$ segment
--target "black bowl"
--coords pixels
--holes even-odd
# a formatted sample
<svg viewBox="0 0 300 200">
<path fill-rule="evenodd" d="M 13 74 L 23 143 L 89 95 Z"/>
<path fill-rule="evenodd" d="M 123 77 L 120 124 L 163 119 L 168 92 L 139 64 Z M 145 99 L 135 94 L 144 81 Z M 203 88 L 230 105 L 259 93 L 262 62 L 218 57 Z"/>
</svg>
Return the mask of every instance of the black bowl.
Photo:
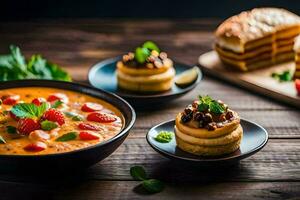
<svg viewBox="0 0 300 200">
<path fill-rule="evenodd" d="M 195 88 L 202 78 L 202 73 L 199 68 L 199 72 L 197 79 L 191 84 L 184 87 L 180 87 L 173 83 L 172 88 L 168 91 L 160 93 L 146 94 L 139 94 L 129 91 L 118 88 L 116 75 L 115 71 L 117 62 L 122 58 L 120 56 L 113 58 L 104 60 L 96 64 L 90 69 L 88 77 L 90 84 L 97 88 L 105 90 L 116 94 L 127 100 L 129 102 L 137 109 L 153 109 L 153 106 L 160 106 L 182 96 L 190 91 Z M 181 63 L 174 61 L 174 67 L 176 71 L 176 76 L 191 68 L 191 66 Z"/>
<path fill-rule="evenodd" d="M 16 81 L 0 82 L 0 90 L 10 88 L 29 87 L 33 86 L 42 87 L 56 88 L 74 91 L 95 97 L 107 102 L 118 108 L 125 118 L 125 125 L 121 132 L 114 137 L 108 140 L 93 146 L 69 152 L 56 154 L 42 155 L 0 155 L 0 167 L 2 170 L 35 169 L 55 169 L 59 170 L 84 168 L 92 165 L 102 160 L 111 154 L 120 146 L 127 136 L 135 121 L 136 117 L 134 109 L 124 100 L 116 95 L 97 89 L 87 86 L 75 83 L 58 81 L 42 80 L 24 80 L 20 81 Z"/>
</svg>

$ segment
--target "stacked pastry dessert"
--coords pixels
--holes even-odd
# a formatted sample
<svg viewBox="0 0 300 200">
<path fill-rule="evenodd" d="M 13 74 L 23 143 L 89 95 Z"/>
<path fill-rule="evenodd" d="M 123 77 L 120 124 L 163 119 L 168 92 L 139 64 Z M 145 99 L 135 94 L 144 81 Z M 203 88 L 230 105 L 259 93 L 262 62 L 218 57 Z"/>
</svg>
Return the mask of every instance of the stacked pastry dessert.
<svg viewBox="0 0 300 200">
<path fill-rule="evenodd" d="M 175 127 L 175 131 L 177 146 L 184 151 L 197 155 L 206 156 L 218 156 L 231 153 L 235 151 L 239 148 L 243 133 L 243 130 L 240 124 L 240 119 L 237 113 L 229 109 L 227 105 L 220 101 L 216 101 L 207 96 L 201 97 L 196 101 L 186 107 L 183 112 L 179 113 L 176 118 Z"/>
<path fill-rule="evenodd" d="M 250 11 L 243 12 L 224 21 L 216 30 L 216 40 L 215 49 L 223 62 L 243 71 L 251 70 L 290 60 L 293 60 L 294 56 L 293 49 L 294 39 L 300 32 L 300 17 L 284 9 L 272 8 L 257 8 Z"/>
<path fill-rule="evenodd" d="M 168 58 L 167 53 L 161 52 L 157 45 L 149 41 L 144 43 L 141 47 L 136 48 L 135 53 L 130 52 L 123 56 L 122 60 L 117 63 L 117 74 L 118 86 L 123 89 L 141 93 L 157 92 L 161 92 L 169 90 L 172 86 L 175 73 L 172 60 Z"/>
<path fill-rule="evenodd" d="M 300 35 L 296 37 L 294 46 L 295 58 L 295 66 L 294 79 L 300 79 Z"/>
</svg>

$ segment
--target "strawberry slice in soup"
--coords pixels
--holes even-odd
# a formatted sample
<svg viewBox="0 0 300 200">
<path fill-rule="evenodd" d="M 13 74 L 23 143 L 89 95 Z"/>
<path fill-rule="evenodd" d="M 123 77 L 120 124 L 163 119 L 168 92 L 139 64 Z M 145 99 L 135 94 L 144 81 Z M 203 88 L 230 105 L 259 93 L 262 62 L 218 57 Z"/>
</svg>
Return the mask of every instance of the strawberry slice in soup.
<svg viewBox="0 0 300 200">
<path fill-rule="evenodd" d="M 17 129 L 19 133 L 24 135 L 28 135 L 33 131 L 40 129 L 40 125 L 37 121 L 30 118 L 22 118 L 24 119 L 20 119 L 17 124 Z"/>
<path fill-rule="evenodd" d="M 2 103 L 5 105 L 13 105 L 17 104 L 17 103 L 20 98 L 20 96 L 18 95 L 12 95 L 8 96 L 4 96 L 0 99 L 2 99 Z"/>
<path fill-rule="evenodd" d="M 79 133 L 79 138 L 82 140 L 96 140 L 100 138 L 99 136 L 93 133 L 89 132 L 83 132 L 83 131 Z"/>
<path fill-rule="evenodd" d="M 64 115 L 59 111 L 55 109 L 51 108 L 52 109 L 49 109 L 43 114 L 42 119 L 47 120 L 54 122 L 56 122 L 60 125 L 63 125 L 65 122 Z"/>
<path fill-rule="evenodd" d="M 92 121 L 102 123 L 108 123 L 116 121 L 118 119 L 115 116 L 110 114 L 98 112 L 92 112 L 94 113 L 90 113 L 87 117 L 87 120 L 90 121 Z"/>
<path fill-rule="evenodd" d="M 42 98 L 36 98 L 32 100 L 32 103 L 36 105 L 36 106 L 40 106 L 43 102 L 46 102 L 46 99 Z"/>
<path fill-rule="evenodd" d="M 37 141 L 37 142 L 29 144 L 24 147 L 24 150 L 32 152 L 37 152 L 45 150 L 47 147 L 47 145 L 43 142 Z"/>
<path fill-rule="evenodd" d="M 81 108 L 82 111 L 87 112 L 92 112 L 99 111 L 103 109 L 103 106 L 99 104 L 95 103 L 87 102 L 86 104 L 85 102 Z"/>
<path fill-rule="evenodd" d="M 101 130 L 101 128 L 97 126 L 87 123 L 80 123 L 79 125 L 78 123 L 78 128 L 82 130 L 93 130 L 97 131 Z"/>
<path fill-rule="evenodd" d="M 47 99 L 47 101 L 51 102 L 58 101 L 58 100 L 63 102 L 64 103 L 68 103 L 68 99 L 69 100 L 67 96 L 65 94 L 61 93 L 57 93 L 50 95 Z"/>
</svg>

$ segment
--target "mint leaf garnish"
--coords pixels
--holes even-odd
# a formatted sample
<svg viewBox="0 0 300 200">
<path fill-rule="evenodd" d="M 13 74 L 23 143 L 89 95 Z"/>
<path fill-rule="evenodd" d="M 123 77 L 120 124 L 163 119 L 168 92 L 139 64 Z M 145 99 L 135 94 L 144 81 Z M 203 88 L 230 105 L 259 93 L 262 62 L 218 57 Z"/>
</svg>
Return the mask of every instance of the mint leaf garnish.
<svg viewBox="0 0 300 200">
<path fill-rule="evenodd" d="M 164 143 L 169 143 L 172 139 L 174 134 L 175 133 L 166 131 L 162 131 L 154 138 L 157 142 Z"/>
<path fill-rule="evenodd" d="M 149 192 L 152 193 L 156 193 L 160 192 L 164 189 L 164 185 L 163 182 L 160 181 L 156 179 L 150 179 L 148 180 L 144 180 L 142 183 L 143 187 Z"/>
<path fill-rule="evenodd" d="M 71 132 L 67 133 L 57 138 L 56 141 L 62 142 L 67 141 L 68 141 L 76 139 L 77 135 L 77 132 Z"/>
<path fill-rule="evenodd" d="M 12 126 L 6 126 L 6 129 L 7 133 L 11 134 L 15 134 L 17 131 L 16 127 Z"/>
<path fill-rule="evenodd" d="M 41 121 L 41 126 L 42 130 L 49 131 L 53 129 L 58 127 L 58 125 L 54 122 L 46 120 L 42 122 Z"/>
<path fill-rule="evenodd" d="M 146 48 L 151 51 L 154 50 L 158 52 L 159 53 L 160 53 L 160 49 L 158 47 L 154 42 L 150 41 L 146 41 L 143 45 L 143 46 L 141 47 Z"/>
<path fill-rule="evenodd" d="M 224 113 L 226 109 L 225 109 L 224 105 L 221 104 L 217 101 L 213 99 L 209 96 L 208 95 L 206 96 L 199 96 L 199 100 L 200 102 L 198 106 L 198 110 L 201 112 L 207 111 L 211 112 L 215 114 L 220 114 Z"/>
<path fill-rule="evenodd" d="M 19 103 L 12 107 L 11 112 L 15 115 L 20 118 L 38 118 L 42 116 L 45 111 L 49 108 L 49 104 L 47 103 L 43 103 L 39 106 L 34 105 L 36 104 L 30 103 Z"/>
<path fill-rule="evenodd" d="M 143 180 L 147 179 L 146 171 L 145 171 L 143 167 L 139 166 L 135 166 L 130 168 L 130 173 L 132 177 L 136 180 Z"/>
<path fill-rule="evenodd" d="M 63 102 L 59 100 L 55 101 L 51 106 L 53 108 L 58 108 L 61 104 L 62 106 Z"/>
</svg>

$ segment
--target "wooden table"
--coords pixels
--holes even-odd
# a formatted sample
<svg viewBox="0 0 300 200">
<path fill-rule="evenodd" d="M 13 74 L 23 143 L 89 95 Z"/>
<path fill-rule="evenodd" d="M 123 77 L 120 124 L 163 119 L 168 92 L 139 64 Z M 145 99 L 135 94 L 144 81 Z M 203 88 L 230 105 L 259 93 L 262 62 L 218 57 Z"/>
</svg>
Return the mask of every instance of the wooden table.
<svg viewBox="0 0 300 200">
<path fill-rule="evenodd" d="M 160 110 L 149 112 L 137 112 L 137 121 L 130 135 L 117 151 L 102 162 L 82 172 L 74 172 L 70 175 L 60 176 L 47 175 L 47 170 L 44 174 L 30 175 L 25 173 L 15 174 L 0 173 L 0 199 L 32 199 L 36 198 L 53 199 L 137 199 L 141 198 L 152 199 L 224 199 L 228 198 L 237 199 L 300 199 L 300 110 L 280 104 L 268 99 L 205 76 L 197 88 L 187 95 L 175 101 L 168 104 Z M 48 20 L 22 23 L 0 23 L 0 53 L 8 52 L 8 44 L 15 44 L 19 45 L 27 57 L 33 53 L 40 53 L 52 61 L 66 67 L 77 82 L 87 83 L 87 75 L 89 67 L 100 60 L 121 54 L 131 49 L 146 40 L 155 40 L 171 57 L 191 65 L 195 64 L 199 55 L 211 49 L 213 38 L 212 32 L 216 27 L 218 20 L 178 20 L 174 21 L 164 20 L 153 21 L 127 20 Z M 184 106 L 190 103 L 199 94 L 208 94 L 226 102 L 243 117 L 258 123 L 268 130 L 270 139 L 267 145 L 263 150 L 251 157 L 242 161 L 237 166 L 207 170 L 199 168 L 176 165 L 155 152 L 146 142 L 145 135 L 149 128 L 163 121 L 174 118 L 176 113 L 182 110 Z M 151 195 L 143 193 L 138 186 L 139 182 L 133 181 L 129 173 L 130 167 L 136 165 L 144 166 L 151 177 L 157 178 L 167 183 L 164 191 L 158 194 Z M 72 170 L 66 168 L 66 173 Z"/>
</svg>

